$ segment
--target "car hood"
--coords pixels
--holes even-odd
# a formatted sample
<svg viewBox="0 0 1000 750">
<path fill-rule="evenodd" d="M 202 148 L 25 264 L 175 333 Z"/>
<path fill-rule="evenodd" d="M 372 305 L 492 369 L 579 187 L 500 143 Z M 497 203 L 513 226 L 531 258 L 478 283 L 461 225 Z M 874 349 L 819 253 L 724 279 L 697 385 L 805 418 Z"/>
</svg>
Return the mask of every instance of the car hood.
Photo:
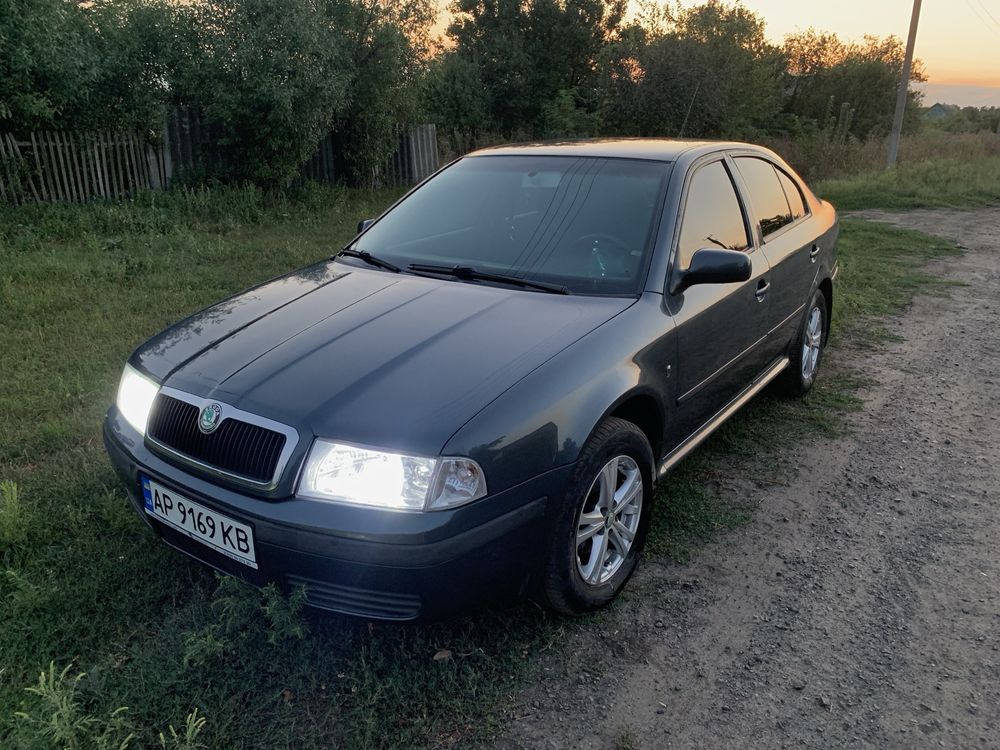
<svg viewBox="0 0 1000 750">
<path fill-rule="evenodd" d="M 451 435 L 486 405 L 549 358 L 631 305 L 635 299 L 563 296 L 364 269 L 330 261 L 282 277 L 207 308 L 158 335 L 137 351 L 132 361 L 167 385 L 279 421 L 307 433 L 355 443 L 426 454 L 437 454 Z"/>
</svg>

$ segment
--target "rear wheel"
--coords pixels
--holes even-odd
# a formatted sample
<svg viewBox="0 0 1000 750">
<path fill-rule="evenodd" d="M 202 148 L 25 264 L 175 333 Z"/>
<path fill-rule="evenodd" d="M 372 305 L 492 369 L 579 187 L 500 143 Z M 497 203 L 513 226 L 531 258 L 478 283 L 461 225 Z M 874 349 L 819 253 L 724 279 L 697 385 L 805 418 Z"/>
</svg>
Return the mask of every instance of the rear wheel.
<svg viewBox="0 0 1000 750">
<path fill-rule="evenodd" d="M 822 359 L 827 329 L 827 300 L 822 290 L 817 290 L 807 306 L 791 348 L 789 366 L 778 381 L 779 390 L 788 396 L 800 396 L 809 391 L 815 381 Z"/>
<path fill-rule="evenodd" d="M 633 423 L 617 418 L 610 418 L 600 425 L 586 444 L 556 514 L 554 540 L 548 556 L 540 587 L 540 598 L 546 606 L 565 614 L 581 614 L 604 607 L 616 597 L 636 568 L 648 529 L 652 499 L 652 452 L 645 436 Z"/>
</svg>

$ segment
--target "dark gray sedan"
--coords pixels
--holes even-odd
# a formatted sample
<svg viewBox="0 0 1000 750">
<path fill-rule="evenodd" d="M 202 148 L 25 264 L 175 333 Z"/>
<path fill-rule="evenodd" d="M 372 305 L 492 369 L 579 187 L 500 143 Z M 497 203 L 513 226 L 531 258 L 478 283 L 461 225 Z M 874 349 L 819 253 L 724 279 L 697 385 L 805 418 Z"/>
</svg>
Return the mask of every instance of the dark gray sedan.
<svg viewBox="0 0 1000 750">
<path fill-rule="evenodd" d="M 528 595 L 563 613 L 586 613 L 615 599 L 637 565 L 650 520 L 654 483 L 772 380 L 791 395 L 807 392 L 816 377 L 829 327 L 836 270 L 837 216 L 771 151 L 747 144 L 643 140 L 611 140 L 498 148 L 470 154 L 439 171 L 374 221 L 361 222 L 358 236 L 333 258 L 267 282 L 195 314 L 141 345 L 129 360 L 104 428 L 105 444 L 139 514 L 162 540 L 200 561 L 257 585 L 304 586 L 309 605 L 368 618 L 406 620 L 448 612 L 487 599 Z"/>
</svg>

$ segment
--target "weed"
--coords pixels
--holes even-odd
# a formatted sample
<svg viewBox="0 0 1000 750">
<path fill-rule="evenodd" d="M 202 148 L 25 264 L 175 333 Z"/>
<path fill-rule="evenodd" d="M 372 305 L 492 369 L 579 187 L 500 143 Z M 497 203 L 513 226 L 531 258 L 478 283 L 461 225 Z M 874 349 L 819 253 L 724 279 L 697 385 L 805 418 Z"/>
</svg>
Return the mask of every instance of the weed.
<svg viewBox="0 0 1000 750">
<path fill-rule="evenodd" d="M 622 728 L 617 734 L 615 739 L 614 750 L 639 750 L 639 741 L 634 731 L 629 728 Z"/>
<path fill-rule="evenodd" d="M 0 549 L 16 546 L 24 540 L 27 524 L 26 509 L 22 506 L 17 484 L 10 480 L 2 480 L 0 484 Z"/>
<path fill-rule="evenodd" d="M 180 733 L 170 724 L 167 733 L 160 733 L 159 740 L 162 750 L 201 750 L 207 746 L 200 741 L 199 737 L 207 722 L 206 718 L 199 715 L 196 707 L 185 717 L 185 723 Z"/>
<path fill-rule="evenodd" d="M 102 720 L 85 712 L 78 698 L 78 689 L 84 673 L 71 673 L 72 664 L 57 673 L 54 661 L 41 673 L 35 686 L 27 688 L 27 692 L 38 698 L 30 710 L 16 712 L 15 717 L 34 730 L 33 735 L 54 745 L 71 750 L 125 750 L 134 738 L 127 719 L 127 707 L 120 707 L 113 710 Z"/>
</svg>

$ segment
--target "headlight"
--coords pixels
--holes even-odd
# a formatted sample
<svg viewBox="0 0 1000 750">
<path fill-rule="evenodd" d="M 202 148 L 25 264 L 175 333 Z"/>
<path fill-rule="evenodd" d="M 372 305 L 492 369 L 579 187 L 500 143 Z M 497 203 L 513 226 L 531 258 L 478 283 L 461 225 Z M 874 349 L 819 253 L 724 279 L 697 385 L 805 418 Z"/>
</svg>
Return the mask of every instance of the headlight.
<svg viewBox="0 0 1000 750">
<path fill-rule="evenodd" d="M 483 472 L 475 460 L 460 458 L 426 458 L 373 450 L 316 439 L 306 461 L 299 487 L 300 495 L 355 504 L 402 510 L 434 510 L 454 507 L 484 497 L 487 492 Z"/>
<path fill-rule="evenodd" d="M 153 381 L 140 373 L 129 365 L 125 365 L 117 393 L 116 405 L 119 412 L 128 423 L 144 436 L 148 418 L 153 401 L 159 389 L 158 385 Z"/>
</svg>

